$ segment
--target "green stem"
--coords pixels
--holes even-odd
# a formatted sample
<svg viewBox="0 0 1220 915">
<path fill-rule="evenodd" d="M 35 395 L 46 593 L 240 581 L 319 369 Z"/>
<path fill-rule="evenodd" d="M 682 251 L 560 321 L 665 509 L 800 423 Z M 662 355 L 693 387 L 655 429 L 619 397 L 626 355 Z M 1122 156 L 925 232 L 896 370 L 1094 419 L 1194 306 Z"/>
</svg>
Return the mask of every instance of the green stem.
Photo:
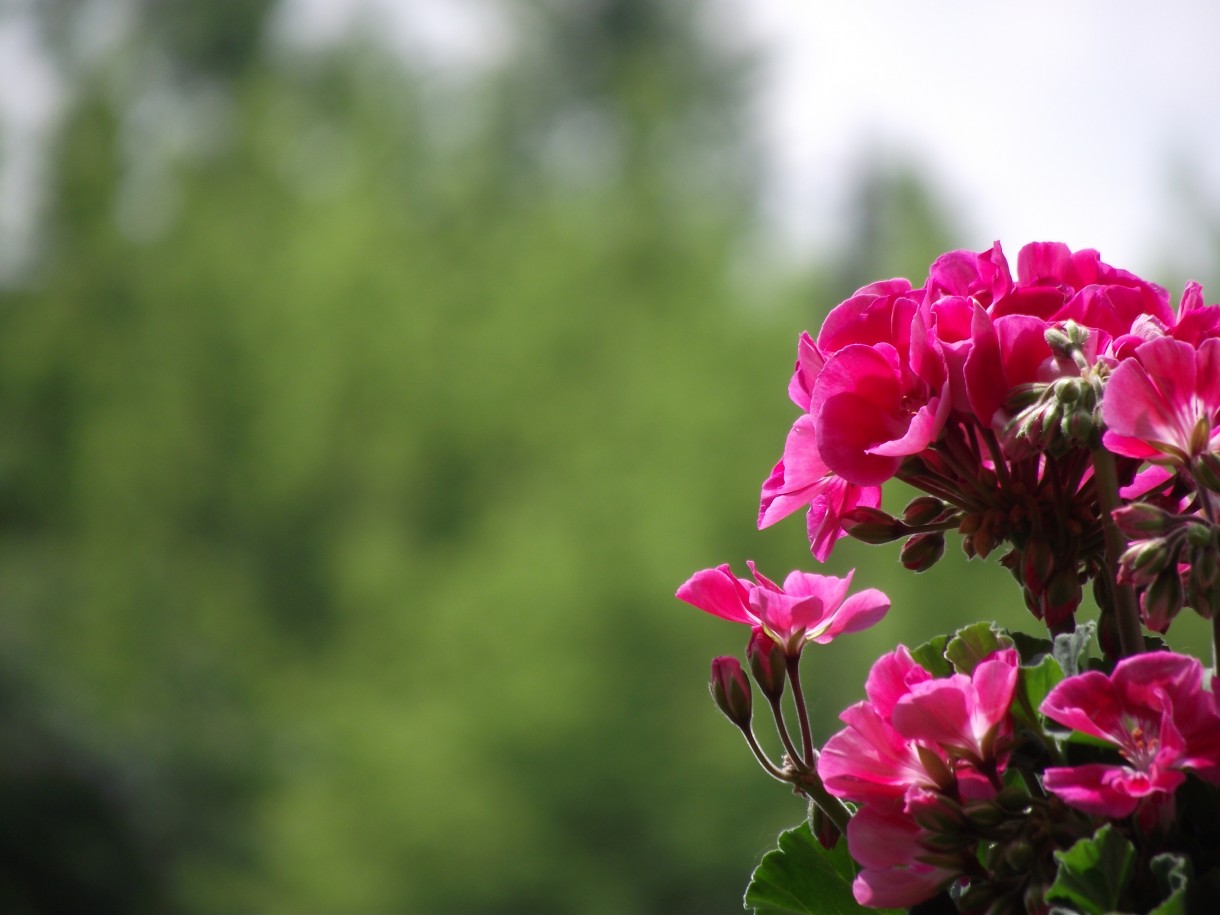
<svg viewBox="0 0 1220 915">
<path fill-rule="evenodd" d="M 845 806 L 843 802 L 829 793 L 815 771 L 809 770 L 798 783 L 800 790 L 816 804 L 830 819 L 842 834 L 846 835 L 847 827 L 852 815 L 850 810 Z"/>
<path fill-rule="evenodd" d="M 812 768 L 816 758 L 813 746 L 811 729 L 799 676 L 799 668 L 800 654 L 787 656 L 787 671 L 792 688 L 794 701 L 802 737 L 803 753 L 800 759 L 807 767 Z"/>
<path fill-rule="evenodd" d="M 1120 558 L 1128 544 L 1112 518 L 1112 513 L 1119 505 L 1117 470 L 1114 455 L 1100 446 L 1092 451 L 1095 487 L 1099 504 L 1106 549 L 1105 569 L 1110 579 L 1113 607 L 1119 644 L 1120 658 L 1142 653 L 1144 646 L 1137 599 L 1134 587 L 1118 583 L 1116 575 Z"/>
<path fill-rule="evenodd" d="M 766 772 L 777 780 L 790 783 L 790 779 L 777 767 L 772 763 L 760 746 L 751 728 L 747 726 L 741 730 L 751 750 L 759 763 Z"/>
<path fill-rule="evenodd" d="M 806 767 L 800 753 L 796 748 L 789 733 L 783 714 L 781 701 L 778 697 L 770 702 L 777 729 L 784 747 L 793 766 L 803 771 Z"/>
</svg>

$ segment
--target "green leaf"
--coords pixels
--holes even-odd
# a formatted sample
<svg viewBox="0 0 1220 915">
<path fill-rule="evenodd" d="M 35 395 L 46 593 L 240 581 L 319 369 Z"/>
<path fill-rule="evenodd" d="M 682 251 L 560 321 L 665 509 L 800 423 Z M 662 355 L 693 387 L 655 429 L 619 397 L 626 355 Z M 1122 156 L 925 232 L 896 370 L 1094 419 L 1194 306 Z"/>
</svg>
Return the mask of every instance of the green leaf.
<svg viewBox="0 0 1220 915">
<path fill-rule="evenodd" d="M 1155 856 L 1150 863 L 1150 869 L 1162 890 L 1169 894 L 1158 906 L 1150 911 L 1149 915 L 1187 915 L 1187 897 L 1192 869 L 1190 861 L 1180 855 L 1165 853 Z"/>
<path fill-rule="evenodd" d="M 1013 647 L 1013 642 L 1006 632 L 989 622 L 979 622 L 958 630 L 945 648 L 945 655 L 957 672 L 970 676 L 976 667 L 991 654 L 999 650 Z"/>
<path fill-rule="evenodd" d="M 1027 725 L 1041 732 L 1041 725 L 1038 714 L 1038 708 L 1052 688 L 1064 678 L 1063 671 L 1058 662 L 1051 656 L 1043 656 L 1041 661 L 1035 666 L 1021 667 L 1019 671 L 1018 688 L 1022 701 L 1013 704 L 1013 713 Z"/>
<path fill-rule="evenodd" d="M 954 672 L 952 666 L 945 656 L 945 650 L 951 638 L 949 635 L 941 635 L 934 638 L 912 650 L 911 654 L 914 660 L 936 677 L 949 677 Z"/>
<path fill-rule="evenodd" d="M 1130 879 L 1135 855 L 1134 846 L 1107 823 L 1093 837 L 1079 841 L 1066 851 L 1055 851 L 1055 858 L 1059 865 L 1057 878 L 1047 892 L 1046 900 L 1066 902 L 1077 906 L 1084 915 L 1104 915 L 1118 910 L 1119 900 Z"/>
<path fill-rule="evenodd" d="M 1018 631 L 1008 633 L 1019 653 L 1022 663 L 1032 665 L 1044 656 L 1052 655 L 1053 646 L 1051 641 L 1047 639 L 1033 636 L 1027 633 Z"/>
<path fill-rule="evenodd" d="M 799 826 L 779 834 L 778 849 L 767 853 L 753 873 L 743 903 L 758 915 L 793 913 L 800 915 L 860 915 L 899 910 L 881 910 L 862 907 L 855 900 L 851 889 L 856 869 L 844 842 L 839 842 L 832 851 L 824 848 L 813 838 L 807 821 Z"/>
<path fill-rule="evenodd" d="M 1055 636 L 1052 651 L 1053 655 L 1063 669 L 1065 676 L 1075 676 L 1081 672 L 1081 660 L 1093 639 L 1096 629 L 1096 622 L 1088 621 L 1078 626 L 1072 633 L 1065 633 Z"/>
</svg>

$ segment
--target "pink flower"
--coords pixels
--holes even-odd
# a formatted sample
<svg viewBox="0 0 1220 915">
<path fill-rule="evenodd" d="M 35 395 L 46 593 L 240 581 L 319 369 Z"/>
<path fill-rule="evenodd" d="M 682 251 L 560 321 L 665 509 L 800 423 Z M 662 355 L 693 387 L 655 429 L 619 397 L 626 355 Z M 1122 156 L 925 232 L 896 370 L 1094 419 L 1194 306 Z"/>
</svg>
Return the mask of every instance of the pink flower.
<svg viewBox="0 0 1220 915">
<path fill-rule="evenodd" d="M 806 414 L 798 419 L 789 433 L 783 456 L 763 485 L 758 521 L 759 529 L 767 527 L 805 506 L 809 506 L 808 527 L 811 549 L 815 558 L 823 562 L 828 559 L 835 542 L 845 534 L 839 523 L 844 513 L 856 507 L 879 507 L 881 500 L 881 488 L 874 486 L 860 486 L 848 482 L 832 472 L 822 460 L 817 447 L 813 416 Z"/>
<path fill-rule="evenodd" d="M 1184 465 L 1204 453 L 1220 451 L 1220 339 L 1212 338 L 1203 341 L 1197 348 L 1170 337 L 1161 337 L 1144 343 L 1135 349 L 1133 357 L 1120 363 L 1107 382 L 1102 403 L 1102 415 L 1108 429 L 1102 438 L 1106 448 L 1118 454 L 1156 462 Z"/>
<path fill-rule="evenodd" d="M 1020 662 L 1016 650 L 1006 648 L 978 664 L 971 675 L 955 674 L 947 678 L 932 679 L 914 684 L 895 704 L 892 715 L 893 727 L 907 739 L 938 745 L 951 755 L 962 754 L 977 767 L 993 764 L 997 757 L 997 742 L 1010 728 L 1009 712 L 1017 683 Z"/>
<path fill-rule="evenodd" d="M 1185 770 L 1192 770 L 1211 782 L 1220 782 L 1220 721 L 1212 695 L 1203 688 L 1203 667 L 1197 659 L 1167 652 L 1140 654 L 1120 661 L 1110 677 L 1093 670 L 1065 680 L 1053 688 L 1041 705 L 1042 714 L 1072 729 L 1116 745 L 1126 764 L 1101 764 L 1048 768 L 1044 774 L 1044 787 L 1073 806 L 1088 813 L 1118 818 L 1133 814 L 1142 803 L 1166 801 L 1185 779 Z"/>
<path fill-rule="evenodd" d="M 788 575 L 782 588 L 765 577 L 749 562 L 749 566 L 756 583 L 734 577 L 728 564 L 698 572 L 678 589 L 676 597 L 700 609 L 727 620 L 748 624 L 765 632 L 790 655 L 798 654 L 807 640 L 825 644 L 842 634 L 862 630 L 879 621 L 890 608 L 890 601 L 880 590 L 868 589 L 847 597 L 854 570 L 842 578 L 793 571 Z"/>
<path fill-rule="evenodd" d="M 862 486 L 878 486 L 893 476 L 905 457 L 922 452 L 937 439 L 947 419 L 951 402 L 947 370 L 942 352 L 918 318 L 912 323 L 910 349 L 905 353 L 888 343 L 849 345 L 828 360 L 815 385 L 811 407 L 815 422 L 818 452 L 828 468 L 847 481 Z"/>
<path fill-rule="evenodd" d="M 900 646 L 893 652 L 882 656 L 870 669 L 865 688 L 868 699 L 843 711 L 839 719 L 848 726 L 827 740 L 818 761 L 818 772 L 827 790 L 833 795 L 858 802 L 901 799 L 911 785 L 933 788 L 946 788 L 948 769 L 942 754 L 934 754 L 939 765 L 931 773 L 927 766 L 933 757 L 921 757 L 918 747 L 893 728 L 891 719 L 895 704 L 916 685 L 931 679 L 931 674 L 913 660 L 905 646 Z"/>
<path fill-rule="evenodd" d="M 911 806 L 936 803 L 937 795 L 916 789 L 908 805 L 888 804 L 868 804 L 861 808 L 848 823 L 847 836 L 850 853 L 861 869 L 853 884 L 853 895 L 860 905 L 877 908 L 906 908 L 930 898 L 961 874 L 961 870 L 931 865 L 920 861 L 929 854 L 921 841 L 926 834 L 911 814 Z"/>
<path fill-rule="evenodd" d="M 858 802 L 899 799 L 913 786 L 985 796 L 993 791 L 979 775 L 984 771 L 990 776 L 1002 770 L 1001 738 L 1011 729 L 1009 712 L 1020 668 L 1016 650 L 1001 650 L 979 664 L 971 677 L 960 674 L 937 679 L 915 662 L 904 645 L 876 661 L 866 681 L 867 701 L 851 706 L 839 716 L 848 727 L 829 738 L 818 761 L 818 772 L 830 794 Z"/>
</svg>

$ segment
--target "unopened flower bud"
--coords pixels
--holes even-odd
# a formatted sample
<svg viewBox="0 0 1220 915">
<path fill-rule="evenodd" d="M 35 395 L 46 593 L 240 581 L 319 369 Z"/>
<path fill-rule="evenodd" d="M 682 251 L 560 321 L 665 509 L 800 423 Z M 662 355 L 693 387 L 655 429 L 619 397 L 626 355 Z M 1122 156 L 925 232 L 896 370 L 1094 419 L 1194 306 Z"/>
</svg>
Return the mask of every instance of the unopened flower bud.
<svg viewBox="0 0 1220 915">
<path fill-rule="evenodd" d="M 810 825 L 812 833 L 822 847 L 828 850 L 833 849 L 837 844 L 841 835 L 840 830 L 831 818 L 815 803 L 811 803 L 810 808 Z"/>
<path fill-rule="evenodd" d="M 1073 564 L 1060 567 L 1050 577 L 1045 591 L 1040 597 L 1043 609 L 1042 617 L 1050 631 L 1059 631 L 1064 624 L 1070 622 L 1083 597 L 1083 591 L 1077 571 Z"/>
<path fill-rule="evenodd" d="M 1164 634 L 1182 607 L 1184 600 L 1181 578 L 1176 565 L 1161 572 L 1143 594 L 1141 603 L 1145 625 L 1151 630 Z"/>
<path fill-rule="evenodd" d="M 919 533 L 909 538 L 903 546 L 900 552 L 900 561 L 905 568 L 914 572 L 922 572 L 928 570 L 943 556 L 945 549 L 945 538 L 942 532 Z"/>
<path fill-rule="evenodd" d="M 1198 483 L 1210 490 L 1220 492 L 1220 455 L 1209 452 L 1203 452 L 1192 464 L 1192 471 L 1195 478 Z"/>
<path fill-rule="evenodd" d="M 891 542 L 903 535 L 902 525 L 894 517 L 877 508 L 858 507 L 844 513 L 839 524 L 845 532 L 856 539 L 869 544 L 882 544 Z"/>
<path fill-rule="evenodd" d="M 1088 340 L 1089 332 L 1087 328 L 1069 319 L 1060 328 L 1050 327 L 1044 333 L 1044 338 L 1056 356 L 1070 358 L 1074 358 L 1074 354 L 1083 349 Z"/>
<path fill-rule="evenodd" d="M 1021 570 L 1023 584 L 1036 593 L 1045 590 L 1047 582 L 1055 567 L 1055 553 L 1043 537 L 1032 537 L 1021 552 Z"/>
<path fill-rule="evenodd" d="M 715 658 L 712 662 L 711 671 L 710 692 L 717 707 L 729 720 L 743 730 L 749 726 L 752 712 L 752 700 L 750 683 L 736 658 L 726 656 Z"/>
<path fill-rule="evenodd" d="M 1047 393 L 1048 385 L 1044 383 L 1026 383 L 1015 386 L 1009 391 L 1004 403 L 1004 410 L 1011 415 L 1018 414 L 1038 402 Z"/>
<path fill-rule="evenodd" d="M 1209 538 L 1209 544 L 1193 547 L 1190 552 L 1191 579 L 1194 587 L 1207 590 L 1212 588 L 1220 577 L 1220 557 L 1214 538 Z"/>
<path fill-rule="evenodd" d="M 1137 539 L 1146 534 L 1165 534 L 1175 526 L 1174 516 L 1165 510 L 1146 502 L 1135 502 L 1113 510 L 1111 514 L 1116 526 L 1128 538 Z"/>
<path fill-rule="evenodd" d="M 1120 558 L 1119 583 L 1141 585 L 1151 581 L 1174 562 L 1176 552 L 1165 538 L 1153 538 L 1132 542 Z"/>
<path fill-rule="evenodd" d="M 771 701 L 777 701 L 784 692 L 786 680 L 786 655 L 784 649 L 761 628 L 755 628 L 747 647 L 747 656 L 754 679 L 762 692 Z"/>
<path fill-rule="evenodd" d="M 914 526 L 929 524 L 934 522 L 947 510 L 944 501 L 931 496 L 921 496 L 911 501 L 905 508 L 903 514 L 904 523 Z"/>
<path fill-rule="evenodd" d="M 1097 423 L 1093 410 L 1079 406 L 1065 414 L 1060 424 L 1060 434 L 1065 441 L 1087 447 L 1092 447 L 1098 431 Z"/>
<path fill-rule="evenodd" d="M 1186 525 L 1186 539 L 1191 546 L 1197 549 L 1212 549 L 1216 546 L 1214 529 L 1208 524 L 1200 521 Z"/>
<path fill-rule="evenodd" d="M 1020 874 L 1028 871 L 1034 857 L 1034 851 L 1032 846 L 1027 840 L 1019 839 L 1007 845 L 1004 854 L 1004 860 L 1012 872 Z"/>
</svg>

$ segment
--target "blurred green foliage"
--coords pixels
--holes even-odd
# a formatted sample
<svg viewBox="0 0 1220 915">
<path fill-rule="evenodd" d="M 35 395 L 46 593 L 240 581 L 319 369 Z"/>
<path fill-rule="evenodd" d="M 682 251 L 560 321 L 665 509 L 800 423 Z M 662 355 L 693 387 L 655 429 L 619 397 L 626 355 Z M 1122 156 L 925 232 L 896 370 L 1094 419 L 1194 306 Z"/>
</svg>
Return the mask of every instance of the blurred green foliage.
<svg viewBox="0 0 1220 915">
<path fill-rule="evenodd" d="M 921 272 L 953 234 L 918 184 L 877 169 L 862 186 L 854 263 L 804 274 L 766 275 L 754 261 L 753 157 L 740 116 L 740 66 L 709 48 L 686 7 L 638 0 L 510 6 L 523 38 L 507 62 L 448 88 L 369 39 L 319 51 L 288 50 L 267 39 L 268 5 L 194 3 L 183 21 L 150 1 L 123 45 L 91 64 L 65 36 L 66 2 L 47 5 L 46 32 L 70 78 L 71 100 L 53 150 L 50 206 L 38 263 L 0 294 L 0 772 L 5 836 L 28 836 L 4 852 L 0 897 L 11 910 L 736 912 L 749 869 L 804 808 L 762 774 L 706 697 L 707 660 L 743 649 L 747 633 L 676 602 L 672 591 L 697 568 L 754 558 L 770 575 L 812 566 L 799 519 L 755 533 L 756 496 L 796 414 L 784 395 L 798 334 L 851 288 L 878 275 Z M 879 652 L 985 616 L 1025 622 L 1003 571 L 951 559 L 919 580 L 900 573 L 895 551 L 843 544 L 831 567 L 893 594 L 892 616 L 872 632 L 809 655 L 805 675 L 822 738 Z M 901 252 L 884 225 L 903 225 Z"/>
</svg>

